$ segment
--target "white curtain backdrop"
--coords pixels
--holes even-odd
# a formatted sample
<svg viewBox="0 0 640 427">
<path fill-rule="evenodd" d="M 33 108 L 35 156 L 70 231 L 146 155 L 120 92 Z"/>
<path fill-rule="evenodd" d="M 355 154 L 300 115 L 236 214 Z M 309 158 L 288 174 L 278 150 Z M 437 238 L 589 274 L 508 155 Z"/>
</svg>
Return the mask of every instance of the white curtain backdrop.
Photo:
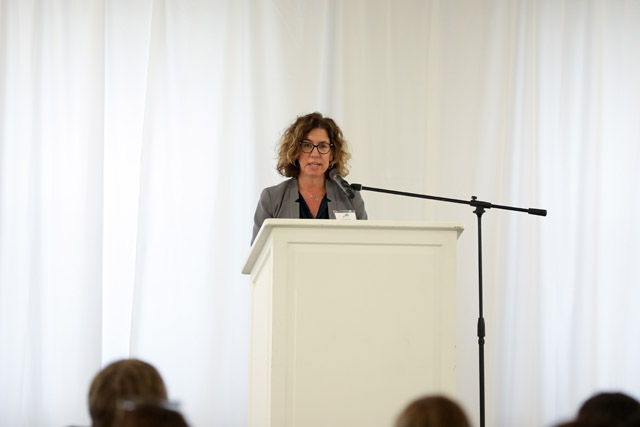
<svg viewBox="0 0 640 427">
<path fill-rule="evenodd" d="M 166 380 L 169 392 L 193 426 L 243 426 L 247 421 L 249 281 L 239 273 L 249 248 L 253 214 L 260 190 L 281 180 L 275 171 L 275 145 L 280 134 L 297 115 L 318 110 L 338 121 L 348 139 L 353 156 L 349 180 L 371 186 L 464 199 L 475 196 L 495 204 L 549 209 L 546 218 L 493 209 L 483 215 L 487 391 L 487 426 L 550 426 L 571 417 L 582 401 L 598 390 L 618 390 L 640 397 L 640 158 L 640 3 L 633 0 L 486 0 L 474 2 L 459 0 L 202 0 L 164 1 L 142 0 L 0 0 L 0 427 L 90 425 L 85 396 L 92 377 L 105 364 L 123 357 L 139 357 L 156 365 Z M 458 255 L 457 398 L 478 425 L 478 374 L 476 324 L 478 314 L 476 218 L 470 207 L 364 192 L 370 219 L 464 222 Z"/>
</svg>

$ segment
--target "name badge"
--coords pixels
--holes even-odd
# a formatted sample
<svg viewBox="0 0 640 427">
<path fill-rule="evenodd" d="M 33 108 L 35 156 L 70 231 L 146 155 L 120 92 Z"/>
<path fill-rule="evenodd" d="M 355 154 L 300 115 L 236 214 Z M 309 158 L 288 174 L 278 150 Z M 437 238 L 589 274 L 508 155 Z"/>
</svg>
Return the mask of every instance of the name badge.
<svg viewBox="0 0 640 427">
<path fill-rule="evenodd" d="M 333 210 L 336 219 L 339 220 L 357 220 L 356 215 L 354 210 Z"/>
</svg>

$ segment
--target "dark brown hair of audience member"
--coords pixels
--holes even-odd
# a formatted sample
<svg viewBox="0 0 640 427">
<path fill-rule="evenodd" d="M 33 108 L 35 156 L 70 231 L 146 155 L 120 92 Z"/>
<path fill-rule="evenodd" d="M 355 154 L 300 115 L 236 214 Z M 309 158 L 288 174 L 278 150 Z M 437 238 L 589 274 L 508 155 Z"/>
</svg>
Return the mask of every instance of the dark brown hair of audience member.
<svg viewBox="0 0 640 427">
<path fill-rule="evenodd" d="M 584 421 L 580 421 L 572 420 L 574 421 L 570 421 L 555 425 L 555 427 L 599 427 L 599 426 L 591 424 L 588 422 Z"/>
<path fill-rule="evenodd" d="M 632 419 L 637 420 L 637 415 L 640 410 L 640 403 L 634 398 L 623 393 L 615 392 L 617 393 L 600 393 L 593 396 L 584 402 L 580 408 L 578 414 L 576 421 L 594 425 L 611 427 L 620 426 L 629 426 Z"/>
<path fill-rule="evenodd" d="M 428 396 L 416 400 L 409 404 L 399 416 L 394 427 L 470 427 L 469 421 L 466 415 L 460 406 L 452 400 L 443 396 Z"/>
<path fill-rule="evenodd" d="M 134 401 L 125 401 L 120 406 L 116 418 L 115 426 L 120 427 L 189 427 L 184 418 L 177 410 L 170 407 L 166 401 Z"/>
<path fill-rule="evenodd" d="M 152 365 L 137 359 L 127 359 L 112 363 L 99 372 L 93 380 L 89 392 L 89 410 L 92 420 L 93 427 L 112 427 L 118 406 L 124 399 L 138 398 L 161 399 L 167 399 L 167 393 L 165 385 L 159 373 Z"/>
<path fill-rule="evenodd" d="M 300 170 L 294 163 L 301 154 L 300 142 L 314 129 L 320 128 L 326 131 L 330 141 L 333 145 L 333 161 L 329 169 L 336 168 L 341 171 L 343 176 L 347 176 L 349 172 L 347 163 L 351 157 L 345 140 L 342 131 L 332 118 L 324 117 L 320 112 L 315 112 L 303 116 L 299 116 L 287 129 L 282 136 L 279 143 L 277 169 L 280 174 L 286 177 L 298 177 Z"/>
</svg>

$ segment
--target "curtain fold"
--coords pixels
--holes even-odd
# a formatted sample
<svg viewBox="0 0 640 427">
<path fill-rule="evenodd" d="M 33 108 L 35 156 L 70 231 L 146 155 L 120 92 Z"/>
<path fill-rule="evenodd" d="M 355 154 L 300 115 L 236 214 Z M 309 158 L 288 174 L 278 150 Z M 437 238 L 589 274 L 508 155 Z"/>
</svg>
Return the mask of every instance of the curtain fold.
<svg viewBox="0 0 640 427">
<path fill-rule="evenodd" d="M 86 419 L 85 399 L 87 383 L 100 364 L 101 290 L 104 79 L 104 18 L 102 2 L 70 5 L 26 1 L 2 4 L 3 55 L 2 60 L 0 171 L 1 194 L 0 221 L 0 394 L 0 425 L 61 425 Z"/>
</svg>

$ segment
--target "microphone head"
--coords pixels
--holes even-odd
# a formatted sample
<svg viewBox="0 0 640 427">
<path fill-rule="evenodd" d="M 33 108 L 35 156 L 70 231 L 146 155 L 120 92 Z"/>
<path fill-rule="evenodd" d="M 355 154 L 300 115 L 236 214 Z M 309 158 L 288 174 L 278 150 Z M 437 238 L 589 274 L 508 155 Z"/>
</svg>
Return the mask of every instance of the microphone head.
<svg viewBox="0 0 640 427">
<path fill-rule="evenodd" d="M 335 180 L 335 177 L 338 176 L 342 177 L 341 171 L 337 168 L 334 167 L 328 171 L 328 176 L 333 180 Z"/>
<path fill-rule="evenodd" d="M 347 181 L 343 178 L 339 169 L 333 167 L 328 173 L 329 177 L 334 181 L 345 194 L 349 199 L 353 199 L 355 197 L 355 193 L 353 191 L 350 187 Z"/>
</svg>

